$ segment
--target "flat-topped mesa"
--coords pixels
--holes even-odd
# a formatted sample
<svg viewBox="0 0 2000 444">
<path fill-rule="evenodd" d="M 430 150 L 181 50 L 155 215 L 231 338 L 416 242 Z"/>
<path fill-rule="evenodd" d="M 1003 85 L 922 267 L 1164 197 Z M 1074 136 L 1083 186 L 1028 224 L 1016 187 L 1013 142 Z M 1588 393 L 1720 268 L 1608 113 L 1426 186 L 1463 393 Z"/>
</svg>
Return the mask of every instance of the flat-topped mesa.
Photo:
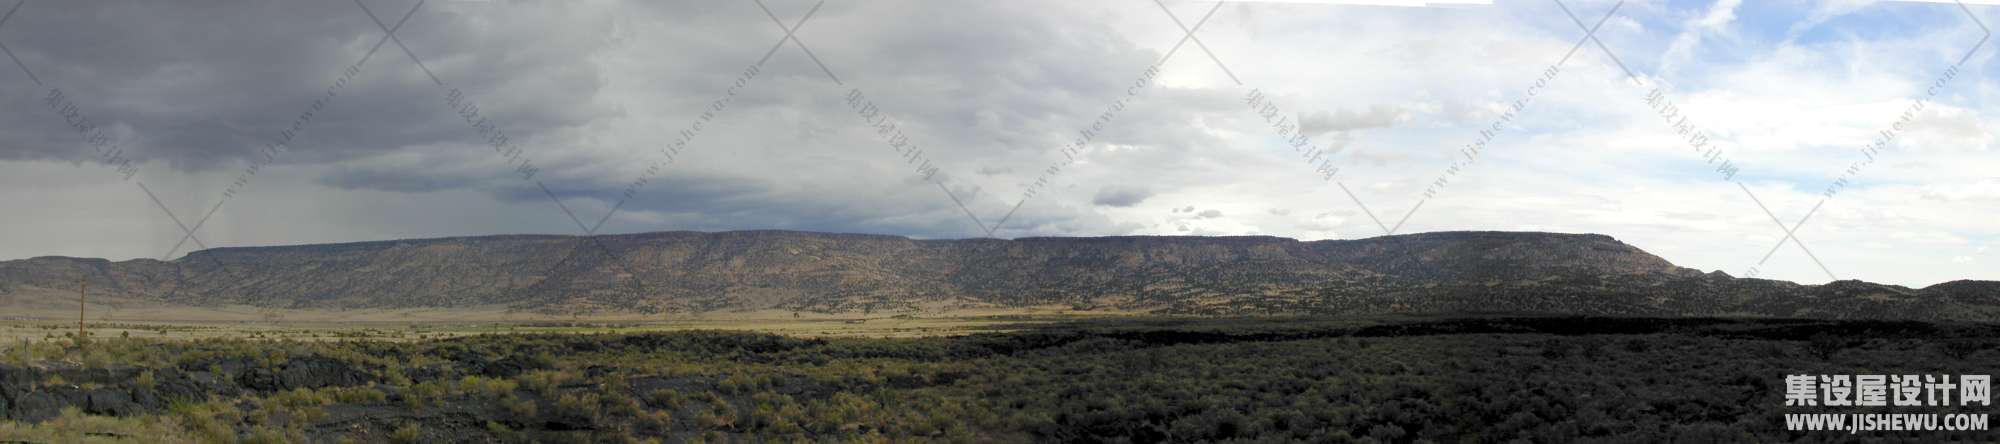
<svg viewBox="0 0 2000 444">
<path fill-rule="evenodd" d="M 1396 270 L 1438 278 L 1495 275 L 1515 275 L 1549 273 L 1600 273 L 1604 274 L 1685 273 L 1694 271 L 1678 267 L 1664 259 L 1605 235 L 1532 232 L 1479 232 L 1440 232 L 1378 237 L 1355 240 L 1319 241 L 1342 254 L 1372 263 L 1384 264 L 1374 268 Z"/>
<path fill-rule="evenodd" d="M 245 304 L 258 306 L 325 309 L 503 306 L 540 311 L 599 310 L 646 313 L 727 310 L 879 311 L 1044 306 L 1203 314 L 1507 311 L 1587 314 L 1828 316 L 1845 317 L 1955 317 L 1954 313 L 1993 314 L 1993 282 L 1964 281 L 1918 290 L 1840 283 L 1815 287 L 1690 270 L 1605 235 L 1526 232 L 1439 232 L 1345 240 L 1301 241 L 1271 236 L 1136 236 L 918 240 L 896 236 L 764 230 L 707 233 L 683 231 L 594 236 L 511 235 L 202 250 L 171 262 L 42 258 L 0 262 L 0 295 L 66 297 L 82 273 L 109 297 L 192 305 Z"/>
</svg>

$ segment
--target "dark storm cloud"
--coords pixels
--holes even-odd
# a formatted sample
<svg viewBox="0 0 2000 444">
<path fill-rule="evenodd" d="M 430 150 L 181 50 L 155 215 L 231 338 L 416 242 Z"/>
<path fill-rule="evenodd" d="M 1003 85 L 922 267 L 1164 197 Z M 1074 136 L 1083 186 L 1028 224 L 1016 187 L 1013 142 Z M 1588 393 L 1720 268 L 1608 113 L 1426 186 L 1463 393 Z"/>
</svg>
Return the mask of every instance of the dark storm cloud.
<svg viewBox="0 0 2000 444">
<path fill-rule="evenodd" d="M 132 131 L 122 142 L 136 161 L 161 160 L 182 171 L 234 166 L 274 140 L 341 79 L 342 71 L 362 60 L 384 34 L 353 2 L 198 2 L 34 2 L 24 6 L 0 34 L 46 86 L 60 88 L 97 122 Z M 553 98 L 586 96 L 598 87 L 593 76 L 566 68 L 584 61 L 589 52 L 550 49 L 576 43 L 576 33 L 541 35 L 519 32 L 529 18 L 523 12 L 468 18 L 439 7 L 442 1 L 431 1 L 409 19 L 398 35 L 444 79 L 469 91 L 492 92 L 483 104 L 489 114 L 505 116 L 509 131 L 529 135 L 586 121 L 599 112 Z M 463 126 L 454 126 L 440 92 L 392 42 L 359 65 L 360 71 L 321 112 L 316 111 L 280 162 L 336 163 L 356 156 L 437 142 L 475 140 Z M 3 159 L 74 159 L 86 152 L 50 112 L 13 112 L 0 119 L 5 129 Z M 7 73 L 9 99 L 22 104 L 43 94 L 15 70 Z M 394 23 L 416 2 L 371 0 L 369 7 L 386 22 Z M 511 88 L 531 80 L 537 88 Z"/>
<path fill-rule="evenodd" d="M 364 55 L 368 61 L 275 161 L 304 168 L 300 180 L 335 190 L 433 194 L 466 188 L 558 214 L 534 181 L 522 181 L 445 102 L 445 91 L 457 87 L 542 170 L 539 180 L 588 222 L 624 201 L 606 230 L 790 228 L 956 237 L 984 235 L 967 210 L 991 223 L 1006 213 L 1023 184 L 1061 155 L 1056 152 L 1155 61 L 1174 35 L 1139 43 L 1110 30 L 1099 11 L 1083 6 L 976 1 L 833 2 L 822 5 L 796 34 L 842 82 L 836 85 L 792 43 L 770 52 L 785 32 L 752 2 L 478 2 L 430 0 L 396 34 L 446 86 L 440 87 L 393 41 L 373 50 L 384 31 L 352 2 L 81 2 L 28 4 L 0 34 L 47 85 L 59 87 L 95 120 L 119 130 L 128 156 L 150 166 L 145 175 L 240 171 Z M 1173 171 L 1197 146 L 1217 144 L 1216 137 L 1184 124 L 1186 106 L 1232 109 L 1229 96 L 1155 86 L 1098 138 L 1100 145 L 1084 154 L 1113 171 Z M 83 159 L 91 152 L 51 112 L 32 110 L 0 113 L 0 160 Z M 966 202 L 963 210 L 932 185 L 919 181 L 842 100 L 851 88 L 860 88 L 899 122 Z M 1012 233 L 1109 232 L 1118 226 L 1088 206 L 1052 201 L 1023 204 L 1006 225 Z M 662 160 L 661 150 L 768 52 L 770 58 L 677 160 L 649 177 L 643 169 Z M 0 72 L 1 99 L 29 105 L 46 93 L 16 74 Z M 417 3 L 408 0 L 365 0 L 368 9 L 390 27 Z M 807 0 L 771 0 L 771 12 L 788 26 L 814 6 Z M 1101 174 L 1062 176 L 1061 189 L 1091 189 L 1114 180 Z M 1099 148 L 1112 144 L 1147 148 L 1109 153 Z"/>
<path fill-rule="evenodd" d="M 1097 205 L 1116 207 L 1129 207 L 1137 204 L 1151 197 L 1153 193 L 1148 189 L 1141 187 L 1118 185 L 1104 186 L 1093 198 L 1093 203 Z"/>
</svg>

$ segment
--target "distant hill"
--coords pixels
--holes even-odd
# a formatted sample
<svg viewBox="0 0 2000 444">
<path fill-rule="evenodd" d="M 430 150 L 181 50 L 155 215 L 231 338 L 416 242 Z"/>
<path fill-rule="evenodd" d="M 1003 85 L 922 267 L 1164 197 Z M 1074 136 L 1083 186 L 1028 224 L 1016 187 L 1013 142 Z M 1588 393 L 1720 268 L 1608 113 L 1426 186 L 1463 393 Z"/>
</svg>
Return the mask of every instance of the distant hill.
<svg viewBox="0 0 2000 444">
<path fill-rule="evenodd" d="M 1275 237 L 1123 237 L 921 240 L 890 236 L 776 231 L 676 232 L 597 236 L 503 236 L 203 250 L 174 261 L 43 258 L 0 262 L 0 299 L 72 297 L 78 276 L 87 275 L 95 294 L 175 304 L 341 309 L 487 306 L 496 304 L 549 313 L 594 312 L 654 313 L 770 309 L 824 312 L 938 310 L 990 307 L 1061 306 L 1187 314 L 1350 314 L 1464 312 L 2000 320 L 2000 281 L 1958 281 L 1917 289 L 1848 280 L 1814 286 L 1701 272 L 1680 266 L 1604 235 L 1519 232 L 1447 232 L 1307 242 Z"/>
</svg>

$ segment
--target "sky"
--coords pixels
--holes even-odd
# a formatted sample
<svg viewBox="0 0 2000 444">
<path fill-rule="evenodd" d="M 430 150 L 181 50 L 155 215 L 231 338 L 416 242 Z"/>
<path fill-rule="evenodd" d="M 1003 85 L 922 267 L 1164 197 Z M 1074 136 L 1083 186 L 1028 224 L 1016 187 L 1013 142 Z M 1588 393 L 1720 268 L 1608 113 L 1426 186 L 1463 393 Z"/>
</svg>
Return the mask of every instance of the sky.
<svg viewBox="0 0 2000 444">
<path fill-rule="evenodd" d="M 1151 235 L 1265 235 L 1314 240 L 1462 230 L 1604 233 L 1686 267 L 1809 283 L 1856 279 L 1918 287 L 1958 279 L 2000 279 L 2000 153 L 1995 153 L 1994 56 L 1984 28 L 2000 9 L 1979 3 L 1839 1 L 1630 1 L 1288 2 L 893 0 L 633 1 L 459 0 L 68 2 L 15 0 L 0 32 L 11 65 L 0 78 L 0 260 L 50 256 L 171 259 L 204 248 L 533 233 L 563 235 L 768 229 L 869 233 L 926 238 Z"/>
</svg>

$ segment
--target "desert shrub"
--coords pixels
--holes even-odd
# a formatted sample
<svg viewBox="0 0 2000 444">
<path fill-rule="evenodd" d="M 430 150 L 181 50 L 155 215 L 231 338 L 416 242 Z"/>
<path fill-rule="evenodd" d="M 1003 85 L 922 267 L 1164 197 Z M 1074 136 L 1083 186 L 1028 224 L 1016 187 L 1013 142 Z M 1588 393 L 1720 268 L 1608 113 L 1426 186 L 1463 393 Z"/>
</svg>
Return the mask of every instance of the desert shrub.
<svg viewBox="0 0 2000 444">
<path fill-rule="evenodd" d="M 1540 345 L 1540 355 L 1546 359 L 1557 360 L 1567 358 L 1571 353 L 1571 345 L 1558 339 L 1550 339 L 1543 341 Z"/>
<path fill-rule="evenodd" d="M 110 363 L 115 362 L 113 354 L 107 350 L 107 347 L 92 346 L 83 347 L 85 351 L 82 354 L 82 364 L 88 368 L 102 368 L 107 367 Z"/>
<path fill-rule="evenodd" d="M 602 405 L 605 413 L 625 417 L 636 416 L 642 409 L 640 402 L 631 397 L 621 390 L 612 390 L 602 394 Z"/>
<path fill-rule="evenodd" d="M 1603 359 L 1605 355 L 1606 341 L 1597 338 L 1588 337 L 1577 339 L 1577 351 L 1583 358 L 1592 360 Z"/>
<path fill-rule="evenodd" d="M 447 387 L 435 381 L 429 381 L 412 386 L 402 394 L 404 402 L 413 409 L 421 409 L 429 405 L 435 405 L 446 396 L 448 392 Z"/>
<path fill-rule="evenodd" d="M 648 411 L 641 411 L 635 418 L 635 423 L 639 425 L 642 429 L 661 430 L 669 429 L 672 425 L 671 416 L 668 412 L 659 410 L 652 410 Z"/>
<path fill-rule="evenodd" d="M 302 434 L 289 434 L 285 429 L 268 426 L 257 426 L 242 436 L 240 442 L 244 444 L 282 444 L 305 441 Z"/>
<path fill-rule="evenodd" d="M 683 394 L 671 389 L 662 388 L 654 390 L 649 394 L 649 398 L 653 405 L 671 409 L 679 407 L 684 400 Z"/>
<path fill-rule="evenodd" d="M 1964 360 L 1973 355 L 1986 348 L 1987 344 L 1983 341 L 1977 339 L 1965 338 L 1959 338 L 1939 342 L 1936 346 L 1939 352 L 1945 356 L 1958 360 Z"/>
<path fill-rule="evenodd" d="M 726 393 L 746 393 L 759 387 L 756 379 L 750 375 L 742 372 L 737 372 L 726 377 L 720 382 L 720 386 Z"/>
<path fill-rule="evenodd" d="M 182 425 L 171 416 L 155 415 L 136 417 L 115 417 L 88 415 L 75 408 L 65 408 L 55 418 L 37 423 L 0 421 L 0 438 L 15 442 L 49 442 L 58 443 L 114 441 L 175 442 L 191 442 L 195 440 Z"/>
<path fill-rule="evenodd" d="M 601 397 L 598 393 L 571 393 L 561 395 L 555 404 L 556 412 L 574 417 L 595 420 L 600 417 Z"/>
<path fill-rule="evenodd" d="M 508 440 L 515 435 L 515 431 L 504 424 L 493 421 L 486 421 L 485 426 L 488 433 L 504 441 Z"/>
<path fill-rule="evenodd" d="M 501 400 L 503 407 L 512 415 L 517 418 L 525 418 L 534 417 L 537 412 L 536 403 L 531 400 L 522 398 L 518 396 L 509 395 Z"/>
<path fill-rule="evenodd" d="M 8 348 L 6 354 L 8 361 L 13 364 L 19 366 L 26 366 L 32 363 L 35 359 L 33 346 L 27 339 L 23 338 L 16 344 Z"/>
<path fill-rule="evenodd" d="M 803 428 L 796 421 L 806 416 L 803 407 L 789 396 L 780 395 L 773 392 L 763 392 L 753 396 L 753 406 L 748 423 L 752 426 L 780 434 L 791 434 L 803 432 Z"/>
<path fill-rule="evenodd" d="M 343 388 L 332 388 L 324 389 L 330 391 L 334 400 L 342 404 L 379 404 L 387 401 L 387 394 L 372 387 L 347 387 Z"/>
<path fill-rule="evenodd" d="M 1541 320 L 1504 320 L 1508 333 L 1297 334 L 1255 324 L 1093 327 L 941 338 L 804 340 L 755 334 L 703 332 L 632 335 L 495 335 L 415 343 L 364 340 L 338 344 L 193 340 L 143 346 L 145 339 L 93 343 L 104 356 L 149 358 L 150 348 L 192 370 L 213 363 L 196 355 L 272 365 L 299 356 L 329 356 L 379 375 L 391 368 L 418 379 L 394 404 L 375 386 L 252 394 L 202 403 L 177 403 L 159 418 L 193 442 L 298 441 L 300 427 L 326 418 L 327 403 L 364 404 L 402 416 L 451 401 L 469 401 L 466 435 L 445 436 L 416 424 L 390 423 L 390 430 L 322 430 L 316 441 L 380 442 L 407 436 L 512 442 L 638 442 L 640 437 L 723 442 L 1154 442 L 1169 441 L 1292 442 L 1776 442 L 1796 438 L 1741 419 L 1773 416 L 1783 408 L 1771 402 L 1779 368 L 1824 373 L 1864 373 L 1863 364 L 1928 357 L 1940 373 L 1971 372 L 1987 353 L 1967 345 L 1961 359 L 1935 359 L 1956 354 L 1953 336 L 1990 340 L 1989 331 L 1893 336 L 1868 346 L 1871 357 L 1832 362 L 1828 354 L 1806 353 L 1808 332 L 1865 330 L 1733 320 L 1729 330 L 1686 328 L 1667 333 L 1557 333 L 1534 326 Z M 0 436 L 31 442 L 72 442 L 43 426 L 0 423 Z M 481 376 L 494 361 L 546 357 L 510 379 Z M 82 355 L 58 342 L 30 341 L 28 350 L 76 363 Z M 1817 338 L 1835 350 L 1857 347 L 1852 342 Z M 23 346 L 3 351 L 18 361 Z"/>
<path fill-rule="evenodd" d="M 169 405 L 169 413 L 193 435 L 204 442 L 229 442 L 237 440 L 233 425 L 241 420 L 241 412 L 221 399 L 205 402 L 176 401 Z"/>
<path fill-rule="evenodd" d="M 316 422 L 324 420 L 330 415 L 323 407 L 315 406 L 299 408 L 296 412 L 305 422 Z"/>
<path fill-rule="evenodd" d="M 564 372 L 543 370 L 526 373 L 520 377 L 521 384 L 532 392 L 545 397 L 554 397 L 558 388 L 569 378 Z"/>
<path fill-rule="evenodd" d="M 302 388 L 298 388 L 293 390 L 277 392 L 269 396 L 267 400 L 277 405 L 294 409 L 313 406 L 331 405 L 336 399 L 323 392 Z"/>
<path fill-rule="evenodd" d="M 141 372 L 135 377 L 133 381 L 134 385 L 140 389 L 147 391 L 154 390 L 157 385 L 157 381 L 152 370 L 148 369 Z"/>
<path fill-rule="evenodd" d="M 1829 360 L 1835 355 L 1849 346 L 1849 341 L 1845 338 L 1828 334 L 1820 334 L 1811 337 L 1804 345 L 1805 351 L 1810 355 L 1821 360 Z"/>
<path fill-rule="evenodd" d="M 421 442 L 423 438 L 423 431 L 421 425 L 415 422 L 410 422 L 398 428 L 389 435 L 392 442 L 407 444 L 415 444 Z"/>
<path fill-rule="evenodd" d="M 727 416 L 718 414 L 714 411 L 704 410 L 696 413 L 694 419 L 696 426 L 702 429 L 713 430 L 728 428 L 733 426 L 733 420 Z"/>
<path fill-rule="evenodd" d="M 466 376 L 459 383 L 460 390 L 466 394 L 488 400 L 498 399 L 511 395 L 517 390 L 519 383 L 512 380 L 500 378 L 487 378 L 476 376 Z"/>
</svg>

